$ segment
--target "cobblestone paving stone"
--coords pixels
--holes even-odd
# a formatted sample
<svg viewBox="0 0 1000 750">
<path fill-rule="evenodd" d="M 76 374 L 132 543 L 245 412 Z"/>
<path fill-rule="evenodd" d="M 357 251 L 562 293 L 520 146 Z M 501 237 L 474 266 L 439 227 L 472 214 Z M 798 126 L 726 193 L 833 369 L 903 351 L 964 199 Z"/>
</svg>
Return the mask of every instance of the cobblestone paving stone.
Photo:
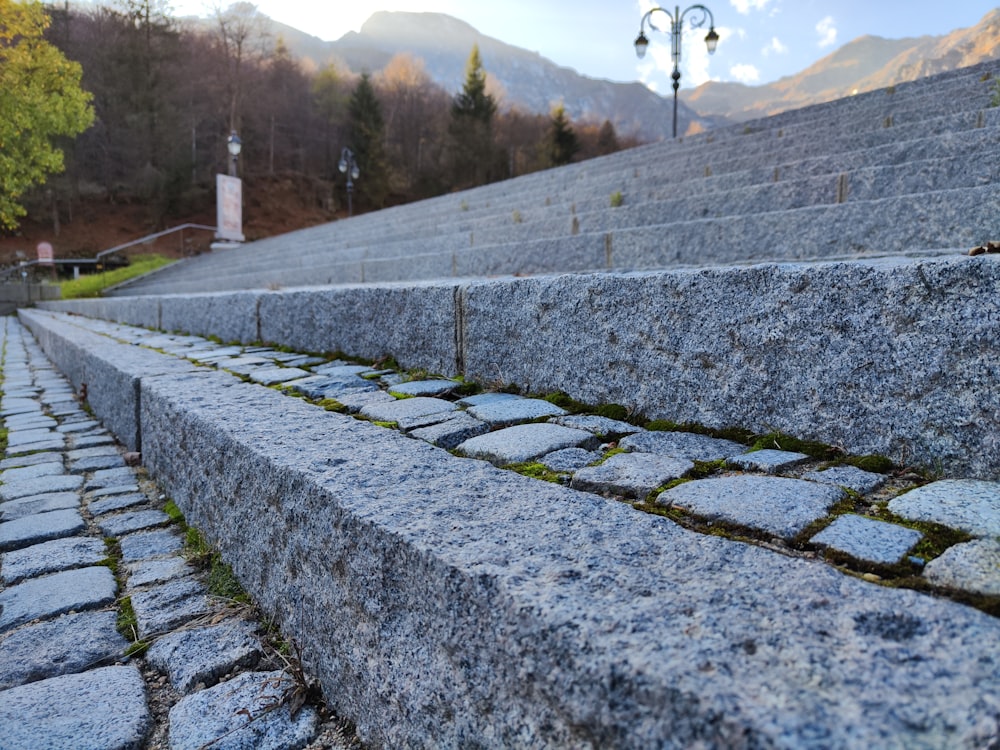
<svg viewBox="0 0 1000 750">
<path fill-rule="evenodd" d="M 91 329 L 238 373 L 252 382 L 255 371 L 294 370 L 295 379 L 258 378 L 317 401 L 332 398 L 366 419 L 396 424 L 411 436 L 470 457 L 486 458 L 501 466 L 537 460 L 562 483 L 622 500 L 654 512 L 665 511 L 695 530 L 714 531 L 731 523 L 740 537 L 786 554 L 822 559 L 827 548 L 839 552 L 836 563 L 876 581 L 870 565 L 907 565 L 942 595 L 955 591 L 1000 596 L 998 505 L 1000 482 L 940 481 L 912 489 L 924 481 L 920 476 L 880 474 L 799 455 L 693 433 L 648 431 L 641 426 L 585 414 L 572 414 L 544 400 L 497 392 L 458 397 L 464 384 L 424 386 L 423 381 L 346 362 L 280 355 L 265 348 L 222 346 L 197 337 L 168 335 L 92 320 Z M 73 628 L 94 627 L 80 618 L 112 611 L 106 594 L 90 583 L 91 611 L 72 614 L 55 604 L 49 613 L 18 610 L 0 620 L 0 667 L 40 637 L 51 644 L 0 686 L 0 721 L 22 710 L 19 733 L 10 747 L 27 748 L 59 738 L 47 717 L 70 715 L 63 726 L 86 727 L 108 721 L 108 738 L 140 730 L 150 747 L 198 747 L 228 731 L 240 748 L 265 745 L 258 732 L 272 732 L 274 747 L 299 747 L 316 737 L 333 736 L 313 707 L 292 717 L 287 711 L 266 712 L 267 721 L 245 722 L 269 687 L 281 691 L 289 675 L 271 671 L 256 634 L 259 626 L 215 602 L 182 558 L 179 531 L 135 482 L 102 487 L 105 478 L 124 479 L 118 446 L 85 443 L 107 436 L 79 407 L 67 408 L 63 390 L 56 425 L 46 422 L 54 413 L 37 381 L 55 382 L 51 367 L 18 323 L 7 322 L 6 377 L 16 377 L 20 395 L 0 400 L 0 409 L 28 431 L 43 429 L 65 437 L 65 443 L 44 453 L 3 460 L 0 470 L 11 473 L 12 498 L 0 504 L 0 583 L 0 602 L 24 585 L 41 585 L 69 572 L 94 570 L 93 547 L 80 545 L 79 563 L 71 559 L 79 541 L 117 535 L 123 591 L 136 613 L 138 634 L 156 634 L 147 656 L 125 657 L 118 634 L 93 640 L 93 659 L 82 665 L 59 656 Z M 7 522 L 3 510 L 17 503 L 17 485 L 77 475 L 78 509 L 45 511 Z M 921 534 L 905 520 L 934 521 L 981 538 L 938 551 L 938 559 L 917 559 Z M 70 512 L 80 519 L 80 508 L 86 517 L 51 541 L 21 533 L 22 520 Z M 151 713 L 149 699 L 128 693 L 136 674 L 152 686 L 168 681 L 169 705 Z M 105 711 L 99 695 L 105 674 L 125 685 L 122 700 Z M 96 677 L 94 701 L 83 700 L 67 672 L 78 669 Z M 706 475 L 698 473 L 695 462 L 720 462 Z M 317 741 L 311 747 L 341 747 L 341 740 Z M 64 690 L 77 691 L 68 701 L 53 698 Z M 845 488 L 857 494 L 848 509 Z M 877 516 L 894 513 L 894 524 Z M 120 528 L 108 523 L 135 519 Z M 38 704 L 24 712 L 26 699 Z M 395 399 L 390 390 L 412 398 Z"/>
</svg>

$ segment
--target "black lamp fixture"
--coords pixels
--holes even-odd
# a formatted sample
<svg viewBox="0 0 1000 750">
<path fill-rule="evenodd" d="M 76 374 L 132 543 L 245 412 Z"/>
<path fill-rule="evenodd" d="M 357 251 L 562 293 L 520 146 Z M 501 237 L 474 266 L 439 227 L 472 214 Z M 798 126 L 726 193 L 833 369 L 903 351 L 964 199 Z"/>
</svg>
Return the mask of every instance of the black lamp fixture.
<svg viewBox="0 0 1000 750">
<path fill-rule="evenodd" d="M 354 186 L 353 181 L 359 178 L 360 171 L 356 162 L 354 154 L 350 148 L 344 146 L 338 166 L 340 172 L 347 175 L 347 193 L 348 199 L 349 217 L 353 216 L 352 195 Z"/>
<path fill-rule="evenodd" d="M 242 146 L 242 142 L 238 135 L 236 130 L 232 130 L 230 135 L 227 140 L 227 148 L 231 157 L 229 167 L 229 176 L 236 176 L 237 172 L 237 165 L 238 159 Z"/>
<path fill-rule="evenodd" d="M 640 24 L 640 31 L 634 43 L 637 57 L 643 59 L 650 43 L 644 32 L 647 23 L 650 29 L 659 31 L 652 21 L 651 16 L 658 12 L 665 14 L 670 19 L 671 51 L 674 65 L 672 75 L 674 96 L 673 119 L 673 138 L 677 137 L 677 98 L 681 75 L 679 68 L 683 22 L 688 13 L 694 11 L 697 15 L 691 21 L 692 28 L 702 28 L 707 21 L 710 27 L 704 41 L 710 54 L 714 54 L 720 37 L 714 28 L 714 17 L 708 8 L 699 4 L 688 7 L 682 12 L 677 5 L 673 13 L 661 7 L 656 7 L 643 14 Z"/>
</svg>

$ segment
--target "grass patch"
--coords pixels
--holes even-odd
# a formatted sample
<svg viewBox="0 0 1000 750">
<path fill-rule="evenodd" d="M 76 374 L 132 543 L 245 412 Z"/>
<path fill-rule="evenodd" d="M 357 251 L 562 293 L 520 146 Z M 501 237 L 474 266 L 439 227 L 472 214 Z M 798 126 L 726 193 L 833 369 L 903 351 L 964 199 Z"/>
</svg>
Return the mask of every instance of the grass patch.
<svg viewBox="0 0 1000 750">
<path fill-rule="evenodd" d="M 554 483 L 562 483 L 562 475 L 558 472 L 553 471 L 540 462 L 524 462 L 526 463 L 513 464 L 505 466 L 504 468 L 529 477 Z"/>
<path fill-rule="evenodd" d="M 180 525 L 186 524 L 185 523 L 183 514 L 173 500 L 168 500 L 163 507 L 163 512 L 167 514 L 170 518 L 172 523 Z"/>
<path fill-rule="evenodd" d="M 87 275 L 61 284 L 62 299 L 71 299 L 97 297 L 107 288 L 173 263 L 173 259 L 157 254 L 139 256 L 132 258 L 129 266 L 112 270 Z"/>
</svg>

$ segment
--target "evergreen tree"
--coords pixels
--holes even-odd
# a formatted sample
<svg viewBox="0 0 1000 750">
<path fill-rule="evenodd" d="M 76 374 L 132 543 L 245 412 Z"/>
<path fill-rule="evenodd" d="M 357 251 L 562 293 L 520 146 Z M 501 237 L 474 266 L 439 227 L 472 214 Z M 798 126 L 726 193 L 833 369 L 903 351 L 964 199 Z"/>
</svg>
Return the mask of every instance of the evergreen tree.
<svg viewBox="0 0 1000 750">
<path fill-rule="evenodd" d="M 388 193 L 388 165 L 385 153 L 385 127 L 381 107 L 369 76 L 366 72 L 361 77 L 353 92 L 348 105 L 348 145 L 354 153 L 361 176 L 355 183 L 355 190 L 362 203 L 374 208 L 382 208 Z"/>
<path fill-rule="evenodd" d="M 496 171 L 497 154 L 493 137 L 493 120 L 497 109 L 495 99 L 486 92 L 486 76 L 478 48 L 474 44 L 467 63 L 465 83 L 461 92 L 453 98 L 449 131 L 451 142 L 452 169 L 456 187 L 467 187 L 484 184 L 490 180 Z"/>
<path fill-rule="evenodd" d="M 26 215 L 20 197 L 33 185 L 43 183 L 49 173 L 63 171 L 63 153 L 51 144 L 54 136 L 75 136 L 90 127 L 94 116 L 89 94 L 80 88 L 82 70 L 79 64 L 68 61 L 58 49 L 42 39 L 49 20 L 40 2 L 0 0 L 0 229 L 17 227 L 17 218 Z"/>
<path fill-rule="evenodd" d="M 570 163 L 575 155 L 580 149 L 580 143 L 567 117 L 563 106 L 559 105 L 553 111 L 546 145 L 548 153 L 548 162 L 553 166 L 561 166 Z"/>
<path fill-rule="evenodd" d="M 620 147 L 615 129 L 613 125 L 609 120 L 605 120 L 598 133 L 597 142 L 597 153 L 600 155 L 607 155 L 620 150 Z"/>
</svg>

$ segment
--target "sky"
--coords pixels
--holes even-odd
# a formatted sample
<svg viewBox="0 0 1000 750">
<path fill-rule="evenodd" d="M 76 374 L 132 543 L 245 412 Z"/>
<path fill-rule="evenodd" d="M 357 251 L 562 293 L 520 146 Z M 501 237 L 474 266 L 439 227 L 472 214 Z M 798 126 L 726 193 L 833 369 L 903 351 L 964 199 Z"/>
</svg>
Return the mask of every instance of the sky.
<svg viewBox="0 0 1000 750">
<path fill-rule="evenodd" d="M 493 2 L 471 2 L 467 0 L 334 0 L 321 3 L 311 0 L 260 0 L 255 3 L 262 14 L 331 42 L 360 27 L 375 11 L 440 12 L 462 19 L 486 35 L 534 52 L 585 75 L 616 81 L 641 81 L 657 92 L 670 93 L 670 34 L 671 21 L 667 13 L 656 11 L 649 18 L 660 31 L 646 31 L 650 44 L 645 60 L 637 60 L 633 45 L 644 13 L 658 4 L 649 0 L 577 0 L 571 3 L 548 0 L 497 0 Z M 753 85 L 767 83 L 802 70 L 845 43 L 865 34 L 894 39 L 942 34 L 974 25 L 997 4 L 983 0 L 953 0 L 947 3 L 914 0 L 705 0 L 720 38 L 715 56 L 708 56 L 703 39 L 709 27 L 693 28 L 701 14 L 687 5 L 680 5 L 683 34 L 681 63 L 681 88 L 692 88 L 708 80 L 737 81 Z M 168 0 L 176 15 L 211 15 L 211 6 L 203 0 Z M 678 6 L 665 6 L 672 17 Z"/>
</svg>

